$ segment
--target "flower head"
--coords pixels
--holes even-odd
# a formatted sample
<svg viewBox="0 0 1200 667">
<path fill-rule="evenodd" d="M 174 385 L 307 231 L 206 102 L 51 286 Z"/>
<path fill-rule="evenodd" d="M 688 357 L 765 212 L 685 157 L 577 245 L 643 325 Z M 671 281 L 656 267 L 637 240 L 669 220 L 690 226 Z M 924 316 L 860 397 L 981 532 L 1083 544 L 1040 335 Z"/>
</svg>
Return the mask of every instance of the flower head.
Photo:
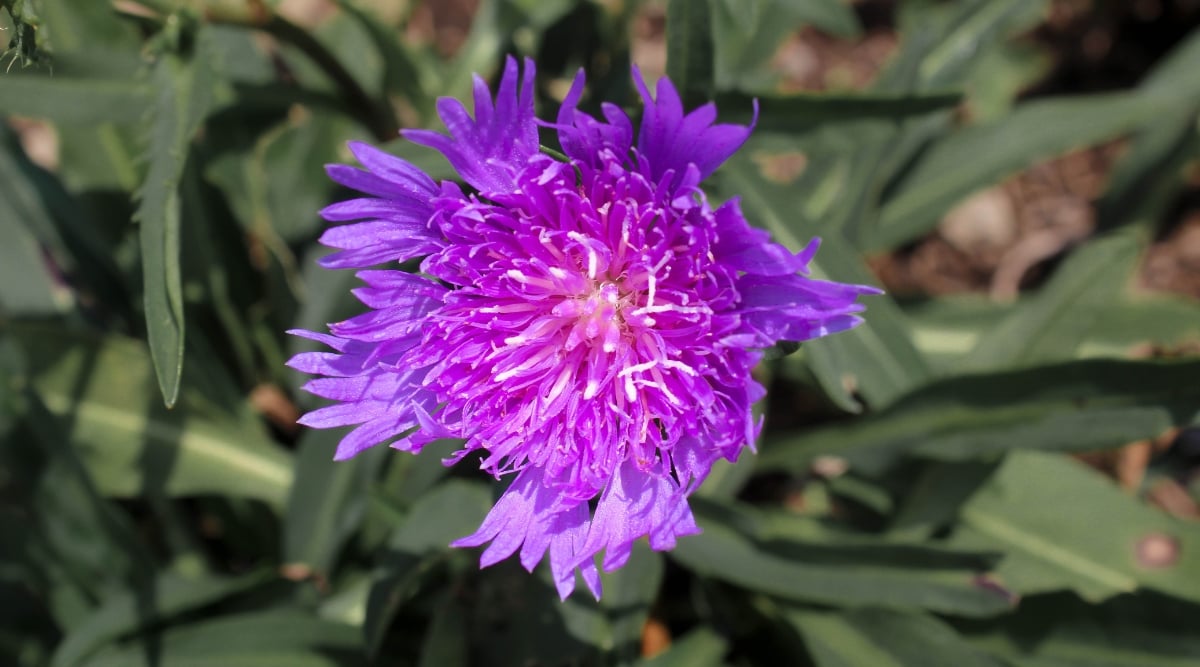
<svg viewBox="0 0 1200 667">
<path fill-rule="evenodd" d="M 516 61 L 508 59 L 495 100 L 482 79 L 475 79 L 473 119 L 458 100 L 440 99 L 437 109 L 450 134 L 407 129 L 405 138 L 442 151 L 470 189 L 448 182 L 436 183 L 413 165 L 362 144 L 350 144 L 366 171 L 336 164 L 327 168 L 333 180 L 367 195 L 327 207 L 322 216 L 335 224 L 320 240 L 338 251 L 321 260 L 327 268 L 360 268 L 421 258 L 420 273 L 362 269 L 356 295 L 368 311 L 330 326 L 330 333 L 291 332 L 323 342 L 334 351 L 298 354 L 289 365 L 317 377 L 304 388 L 335 403 L 306 414 L 300 423 L 317 428 L 357 425 L 340 443 L 335 458 L 343 460 L 379 443 L 413 453 L 432 440 L 453 436 L 466 442 L 447 465 L 479 451 L 484 471 L 515 477 L 478 530 L 453 546 L 489 545 L 480 559 L 485 567 L 519 552 L 522 565 L 531 570 L 547 553 L 560 596 L 572 592 L 577 568 L 595 596 L 601 595 L 595 555 L 607 571 L 624 565 L 634 541 L 647 535 L 652 549 L 670 549 L 679 537 L 699 532 L 686 500 L 720 458 L 735 460 L 760 432 L 750 407 L 765 391 L 750 375 L 763 350 L 780 340 L 803 341 L 858 325 L 856 298 L 875 289 L 813 280 L 804 275 L 818 243 L 795 255 L 748 225 L 734 199 L 713 209 L 699 184 L 747 140 L 750 127 L 714 124 L 717 110 L 711 103 L 685 114 L 679 96 L 665 77 L 652 95 L 634 70 L 645 107 L 639 130 L 619 107 L 604 104 L 602 121 L 577 110 L 585 79 L 578 75 L 553 124 L 568 162 L 540 153 L 534 106 L 534 66 L 527 60 L 521 82 Z"/>
</svg>

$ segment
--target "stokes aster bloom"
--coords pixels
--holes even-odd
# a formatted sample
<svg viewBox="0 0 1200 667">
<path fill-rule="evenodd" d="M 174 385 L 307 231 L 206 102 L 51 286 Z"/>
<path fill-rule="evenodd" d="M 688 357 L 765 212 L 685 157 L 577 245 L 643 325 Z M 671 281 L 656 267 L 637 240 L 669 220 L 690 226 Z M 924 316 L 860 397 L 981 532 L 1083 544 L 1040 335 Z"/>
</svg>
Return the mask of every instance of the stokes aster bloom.
<svg viewBox="0 0 1200 667">
<path fill-rule="evenodd" d="M 601 594 L 595 555 L 603 551 L 606 572 L 623 566 L 635 540 L 647 535 L 652 549 L 670 550 L 678 537 L 699 532 L 686 500 L 720 458 L 735 460 L 760 432 L 750 407 L 765 391 L 750 375 L 763 350 L 781 340 L 804 341 L 858 325 L 856 298 L 876 289 L 814 280 L 803 275 L 818 243 L 795 255 L 747 224 L 735 199 L 712 209 L 698 185 L 744 143 L 750 127 L 714 124 L 717 109 L 710 103 L 686 114 L 670 81 L 660 78 L 654 97 L 634 70 L 645 108 L 638 134 L 624 111 L 606 103 L 603 122 L 575 109 L 585 85 L 580 71 L 553 124 L 534 117 L 534 66 L 527 60 L 519 83 L 517 61 L 508 59 L 494 102 L 484 81 L 475 78 L 473 119 L 458 100 L 442 98 L 437 109 L 451 136 L 425 130 L 405 130 L 406 139 L 442 151 L 471 190 L 450 182 L 437 183 L 411 164 L 360 143 L 349 146 L 366 171 L 337 164 L 327 168 L 332 180 L 368 195 L 324 208 L 323 218 L 342 225 L 326 230 L 320 242 L 339 250 L 320 261 L 327 269 L 364 268 L 423 257 L 419 275 L 393 270 L 363 270 L 356 295 L 368 312 L 330 327 L 330 334 L 294 330 L 335 350 L 298 354 L 290 366 L 316 376 L 304 389 L 336 403 L 306 414 L 300 423 L 317 428 L 359 425 L 341 441 L 335 459 L 345 459 L 381 442 L 410 453 L 440 437 L 466 440 L 447 466 L 478 450 L 482 468 L 495 476 L 516 476 L 476 533 L 452 543 L 460 548 L 490 543 L 480 561 L 486 567 L 519 551 L 521 563 L 531 571 L 549 550 L 551 571 L 561 597 L 574 590 L 576 568 L 595 597 Z M 538 124 L 554 129 L 569 163 L 539 151 Z"/>
</svg>

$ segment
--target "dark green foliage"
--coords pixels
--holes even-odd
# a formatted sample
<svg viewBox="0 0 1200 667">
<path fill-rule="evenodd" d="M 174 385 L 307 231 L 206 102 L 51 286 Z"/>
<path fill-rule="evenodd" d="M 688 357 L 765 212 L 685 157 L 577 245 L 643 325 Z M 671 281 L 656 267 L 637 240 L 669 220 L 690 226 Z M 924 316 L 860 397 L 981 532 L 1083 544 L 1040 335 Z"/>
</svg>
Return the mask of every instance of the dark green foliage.
<svg viewBox="0 0 1200 667">
<path fill-rule="evenodd" d="M 455 54 L 411 38 L 416 4 L 337 0 L 311 30 L 283 18 L 276 2 L 0 0 L 0 422 L 0 664 L 28 667 L 141 666 L 553 665 L 902 667 L 1194 665 L 1200 652 L 1193 623 L 1200 609 L 1200 524 L 1175 518 L 1145 501 L 1157 479 L 1197 496 L 1195 438 L 1200 421 L 1200 309 L 1194 300 L 1135 292 L 1130 285 L 1150 246 L 1197 196 L 1200 31 L 1193 30 L 1128 88 L 1018 96 L 1047 75 L 1047 56 L 1023 36 L 1046 18 L 1047 0 L 904 1 L 883 24 L 897 28 L 899 45 L 872 83 L 862 88 L 789 94 L 772 59 L 798 28 L 853 42 L 881 28 L 868 4 L 822 0 L 681 0 L 633 2 L 483 0 Z M 1096 203 L 1096 227 L 1014 303 L 891 294 L 868 299 L 864 327 L 831 338 L 771 349 L 760 370 L 771 391 L 760 453 L 718 467 L 691 502 L 703 532 L 663 555 L 639 543 L 626 567 L 605 576 L 601 603 L 581 593 L 560 604 L 544 566 L 529 576 L 513 561 L 479 572 L 476 551 L 445 546 L 475 529 L 499 491 L 469 466 L 442 468 L 455 443 L 433 443 L 420 458 L 381 448 L 341 464 L 330 461 L 339 433 L 297 430 L 296 413 L 315 405 L 283 362 L 308 344 L 283 335 L 289 327 L 315 329 L 353 314 L 352 275 L 316 269 L 319 208 L 342 195 L 324 176 L 323 163 L 350 161 L 345 140 L 373 140 L 441 178 L 454 177 L 444 159 L 395 138 L 397 126 L 437 127 L 436 98 L 469 96 L 473 71 L 492 81 L 506 52 L 537 59 L 541 116 L 549 117 L 576 67 L 590 70 L 584 110 L 607 100 L 636 110 L 629 74 L 631 24 L 648 11 L 666 34 L 666 68 L 690 107 L 715 98 L 724 122 L 749 123 L 755 97 L 761 113 L 753 138 L 707 185 L 712 203 L 738 196 L 748 219 L 794 250 L 821 235 L 813 276 L 847 282 L 876 282 L 866 259 L 922 242 L 964 198 L 1067 150 L 1123 141 Z M 1126 490 L 1073 457 L 1180 432 L 1180 445 L 1145 466 L 1145 481 Z M 37 156 L 25 118 L 49 123 L 59 147 L 50 164 Z"/>
</svg>

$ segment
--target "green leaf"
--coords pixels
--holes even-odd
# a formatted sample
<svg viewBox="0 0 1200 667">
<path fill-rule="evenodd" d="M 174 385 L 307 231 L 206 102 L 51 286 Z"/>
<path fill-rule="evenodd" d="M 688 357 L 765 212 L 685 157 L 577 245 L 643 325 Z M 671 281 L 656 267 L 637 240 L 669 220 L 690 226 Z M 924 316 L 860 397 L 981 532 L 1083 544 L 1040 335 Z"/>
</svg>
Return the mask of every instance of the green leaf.
<svg viewBox="0 0 1200 667">
<path fill-rule="evenodd" d="M 1111 230 L 1074 252 L 1037 294 L 981 337 L 966 362 L 972 369 L 1024 365 L 1069 357 L 1129 282 L 1143 247 L 1148 243 L 1151 230 L 1182 187 L 1181 168 L 1190 159 L 1200 142 L 1191 117 L 1181 120 L 1171 119 L 1138 137 L 1133 149 L 1111 174 L 1112 185 L 1098 206 L 1098 229 Z"/>
<path fill-rule="evenodd" d="M 533 577 L 522 568 L 517 558 L 511 558 L 485 570 L 470 580 L 470 590 L 474 591 L 476 602 L 471 609 L 475 663 L 500 667 L 522 667 L 529 664 L 552 665 L 581 665 L 604 664 L 607 652 L 613 648 L 611 631 L 603 610 L 589 595 L 581 591 L 565 600 L 559 600 L 548 568 L 542 567 Z"/>
<path fill-rule="evenodd" d="M 1101 142 L 1128 132 L 1160 116 L 1163 107 L 1159 100 L 1136 93 L 1108 93 L 1088 96 L 1072 96 L 1028 102 L 998 121 L 962 130 L 935 144 L 905 176 L 897 192 L 884 203 L 876 229 L 871 232 L 866 244 L 870 248 L 890 248 L 923 234 L 934 226 L 943 214 L 968 195 L 1042 159 Z"/>
<path fill-rule="evenodd" d="M 927 539 L 933 537 L 953 523 L 962 504 L 973 495 L 990 477 L 998 466 L 998 462 L 988 461 L 984 462 L 972 460 L 961 462 L 933 462 L 923 466 L 917 478 L 902 497 L 899 509 L 892 518 L 886 534 L 893 539 Z"/>
<path fill-rule="evenodd" d="M 383 85 L 386 93 L 399 92 L 414 108 L 423 109 L 430 107 L 431 100 L 425 89 L 425 83 L 422 79 L 423 71 L 413 54 L 406 48 L 404 40 L 397 39 L 396 30 L 383 24 L 373 13 L 353 0 L 337 0 L 337 5 L 350 17 L 359 23 L 367 33 L 375 50 L 379 53 L 383 61 Z"/>
<path fill-rule="evenodd" d="M 652 606 L 659 595 L 664 572 L 664 560 L 662 555 L 649 549 L 648 545 L 638 542 L 633 545 L 630 561 L 616 571 L 602 573 L 603 594 L 601 604 L 608 617 L 612 632 L 613 652 L 622 659 L 631 659 L 639 654 L 643 630 Z"/>
<path fill-rule="evenodd" d="M 1193 35 L 1172 53 L 1134 91 L 1038 100 L 1022 105 L 998 121 L 964 129 L 934 144 L 908 172 L 883 204 L 880 217 L 865 244 L 871 248 L 890 248 L 916 237 L 931 229 L 945 212 L 963 198 L 1039 160 L 1158 124 L 1165 119 L 1192 115 L 1200 104 L 1200 84 L 1187 75 L 1200 51 L 1200 36 Z"/>
<path fill-rule="evenodd" d="M 10 527 L 8 520 L 13 513 L 10 509 L 0 514 L 10 538 L 3 565 L 16 564 L 20 583 L 36 593 L 61 627 L 72 627 L 91 611 L 97 600 L 128 585 L 138 589 L 154 563 L 149 553 L 144 549 L 128 516 L 102 497 L 67 439 L 65 431 L 30 386 L 25 367 L 38 367 L 38 360 L 23 353 L 7 333 L 0 341 L 0 386 L 4 387 L 6 413 L 23 421 L 6 425 L 0 453 L 0 469 L 6 473 L 0 483 L 6 500 L 21 509 Z"/>
<path fill-rule="evenodd" d="M 470 639 L 467 615 L 461 602 L 448 593 L 443 596 L 434 611 L 421 648 L 419 667 L 467 667 L 470 663 L 469 649 Z"/>
<path fill-rule="evenodd" d="M 1006 555 L 997 572 L 1004 584 L 1023 594 L 1068 589 L 1093 602 L 1143 587 L 1200 602 L 1200 529 L 1142 504 L 1119 490 L 1113 483 L 1075 460 L 1040 452 L 1013 452 L 994 476 L 961 510 L 961 525 L 951 541 L 961 547 L 1002 549 Z"/>
<path fill-rule="evenodd" d="M 903 313 L 888 296 L 865 297 L 864 325 L 828 338 L 803 343 L 803 354 L 827 393 L 846 409 L 859 410 L 853 394 L 856 390 L 872 406 L 881 407 L 925 382 L 932 373 L 912 343 Z M 805 247 L 804 237 L 810 230 L 796 229 L 789 212 L 799 204 L 787 188 L 766 182 L 745 157 L 735 157 L 721 172 L 719 187 L 722 194 L 740 197 L 743 209 L 751 223 L 766 227 L 776 240 L 795 252 Z M 822 239 L 822 245 L 810 267 L 812 278 L 870 285 L 874 281 L 869 271 L 848 245 L 833 232 Z"/>
<path fill-rule="evenodd" d="M 43 316 L 57 314 L 67 310 L 72 304 L 71 294 L 64 286 L 60 285 L 44 260 L 38 240 L 21 225 L 22 218 L 12 212 L 12 205 L 17 203 L 10 192 L 14 182 L 7 178 L 8 162 L 0 153 L 0 235 L 7 240 L 0 249 L 0 311 L 19 316 Z"/>
<path fill-rule="evenodd" d="M 98 3 L 79 3 L 72 0 L 38 0 L 37 4 L 41 7 L 45 22 L 44 28 L 48 38 L 53 43 L 55 50 L 53 63 L 57 69 L 59 64 L 79 55 L 86 49 L 90 55 L 92 49 L 136 57 L 140 36 L 138 26 L 119 15 L 111 6 Z"/>
<path fill-rule="evenodd" d="M 1120 445 L 1138 439 L 1155 437 L 1173 426 L 1195 423 L 1200 417 L 1200 386 L 1190 380 L 1200 374 L 1200 362 L 1147 362 L 1088 360 L 1031 369 L 961 377 L 940 381 L 923 388 L 880 412 L 846 424 L 815 429 L 765 444 L 759 459 L 759 468 L 801 471 L 814 456 L 827 454 L 850 457 L 854 462 L 873 453 L 913 453 L 941 459 L 958 460 L 992 456 L 1011 449 L 1089 450 Z"/>
<path fill-rule="evenodd" d="M 714 83 L 714 55 L 711 0 L 671 0 L 667 9 L 667 75 L 680 93 L 686 108 L 697 106 L 712 98 Z"/>
<path fill-rule="evenodd" d="M 718 667 L 725 664 L 722 656 L 727 651 L 728 643 L 723 637 L 707 627 L 701 627 L 691 631 L 672 644 L 670 648 L 661 654 L 635 663 L 639 667 Z"/>
<path fill-rule="evenodd" d="M 57 302 L 54 311 L 66 309 L 77 292 L 82 294 L 81 300 L 99 299 L 116 314 L 127 315 L 127 293 L 121 273 L 113 259 L 111 245 L 104 240 L 92 211 L 75 200 L 58 178 L 35 164 L 25 154 L 14 132 L 0 126 L 0 212 L 1 224 L 16 226 L 8 233 L 19 241 L 12 246 L 24 246 L 20 256 L 11 248 L 7 251 L 12 255 L 2 270 L 12 272 L 12 280 L 4 282 L 4 292 L 20 293 L 41 287 L 47 288 Z M 51 265 L 68 275 L 72 286 L 67 288 L 64 280 L 49 273 Z M 40 274 L 47 282 L 40 282 L 36 279 Z"/>
<path fill-rule="evenodd" d="M 473 533 L 488 512 L 491 498 L 485 486 L 458 481 L 448 481 L 422 496 L 393 534 L 388 544 L 388 552 L 377 575 L 368 600 L 364 631 L 369 653 L 373 656 L 378 654 L 390 625 L 399 609 L 410 599 L 421 580 L 438 561 L 445 558 L 450 550 L 449 542 Z"/>
<path fill-rule="evenodd" d="M 1012 664 L 1027 667 L 1191 667 L 1200 653 L 1200 643 L 1190 623 L 1200 608 L 1177 599 L 1152 593 L 1138 593 L 1119 597 L 1098 605 L 1088 604 L 1073 595 L 1048 595 L 1031 598 L 1022 603 L 1022 613 L 994 624 L 972 630 L 969 635 L 976 645 Z"/>
<path fill-rule="evenodd" d="M 366 510 L 371 481 L 388 456 L 403 456 L 383 447 L 366 452 L 351 460 L 338 462 L 332 460 L 336 445 L 343 434 L 339 430 L 306 430 L 298 446 L 295 477 L 284 518 L 284 538 L 283 557 L 288 564 L 300 564 L 326 577 L 330 574 L 341 546 L 359 528 Z"/>
<path fill-rule="evenodd" d="M 92 614 L 71 628 L 53 656 L 51 667 L 68 667 L 79 664 L 105 645 L 121 638 L 131 636 L 150 627 L 164 624 L 187 613 L 210 606 L 263 585 L 275 578 L 264 571 L 234 578 L 215 577 L 185 578 L 169 572 L 157 576 L 149 590 L 152 597 L 146 600 L 139 591 L 121 591 L 106 598 Z"/>
<path fill-rule="evenodd" d="M 145 181 L 139 193 L 140 203 L 137 212 L 143 272 L 146 324 L 157 378 L 166 406 L 173 406 L 178 396 L 184 352 L 184 320 L 182 288 L 179 262 L 181 211 L 179 186 L 187 160 L 189 145 L 214 100 L 215 75 L 212 61 L 216 56 L 204 31 L 199 31 L 191 58 L 170 53 L 163 55 L 155 67 L 150 80 L 157 93 L 148 138 L 149 166 Z"/>
<path fill-rule="evenodd" d="M 351 626 L 318 619 L 304 612 L 280 608 L 267 611 L 229 615 L 172 628 L 159 635 L 101 652 L 78 667 L 223 667 L 256 665 L 285 667 L 346 667 L 366 665 L 358 630 Z"/>
<path fill-rule="evenodd" d="M 897 123 L 910 116 L 920 116 L 940 111 L 951 110 L 962 101 L 961 94 L 950 92 L 920 94 L 809 93 L 789 95 L 757 96 L 761 111 L 755 132 L 801 134 L 856 121 L 879 119 Z M 717 96 L 716 102 L 724 121 L 749 125 L 752 119 L 752 97 L 741 93 L 724 93 Z"/>
<path fill-rule="evenodd" d="M 862 32 L 852 7 L 837 0 L 809 0 L 802 2 L 783 0 L 712 0 L 712 26 L 715 51 L 716 81 L 719 89 L 764 90 L 774 85 L 778 75 L 767 67 L 767 63 L 778 50 L 781 42 L 803 25 L 811 25 L 838 37 L 855 38 Z"/>
<path fill-rule="evenodd" d="M 167 411 L 155 397 L 152 363 L 143 344 L 116 336 L 100 338 L 73 335 L 60 329 L 24 325 L 13 330 L 30 362 L 33 389 L 60 423 L 103 493 L 120 497 L 219 493 L 256 498 L 281 508 L 292 483 L 291 457 L 271 440 L 249 406 L 240 402 L 241 394 L 212 362 L 198 365 L 194 376 L 183 383 L 179 405 Z"/>
<path fill-rule="evenodd" d="M 966 0 L 956 3 L 909 2 L 901 6 L 898 13 L 902 48 L 875 83 L 877 89 L 890 91 L 935 89 L 961 85 L 977 63 L 991 51 L 994 44 L 1029 26 L 1042 16 L 1048 3 L 1044 0 Z"/>
<path fill-rule="evenodd" d="M 1178 295 L 1133 293 L 1111 302 L 1097 313 L 1095 322 L 1074 350 L 1077 357 L 1084 358 L 1110 358 L 1127 356 L 1134 348 L 1151 346 L 1173 348 L 1200 341 L 1200 320 L 1196 316 L 1194 303 Z M 980 338 L 994 328 L 1016 309 L 1028 302 L 1023 299 L 1015 303 L 999 303 L 978 295 L 960 295 L 906 305 L 905 311 L 913 325 L 915 343 L 943 376 L 962 371 Z M 1145 327 L 1146 322 L 1154 322 L 1154 328 Z"/>
<path fill-rule="evenodd" d="M 6 93 L 0 98 L 0 114 L 11 114 L 46 119 L 56 123 L 86 125 L 105 122 L 127 124 L 140 123 L 151 99 L 147 83 L 129 79 L 71 78 L 59 76 L 0 75 L 0 84 Z"/>
<path fill-rule="evenodd" d="M 775 540 L 769 546 L 750 537 L 728 520 L 738 518 L 727 509 L 720 515 L 705 505 L 697 503 L 694 510 L 704 533 L 681 540 L 669 556 L 697 573 L 778 598 L 843 607 L 874 606 L 901 609 L 925 609 L 942 613 L 979 617 L 1003 613 L 1011 608 L 1011 601 L 1004 592 L 979 583 L 977 569 L 973 567 L 943 567 L 938 563 L 931 565 L 895 566 L 885 562 L 847 562 L 843 560 L 804 562 L 807 546 Z"/>
<path fill-rule="evenodd" d="M 905 613 L 881 609 L 865 609 L 836 613 L 792 609 L 782 613 L 799 631 L 817 667 L 1001 667 L 1001 662 L 980 652 L 967 643 L 949 626 L 930 615 Z"/>
<path fill-rule="evenodd" d="M 430 66 L 431 72 L 429 80 L 436 83 L 433 87 L 427 86 L 431 97 L 439 95 L 453 97 L 457 99 L 467 99 L 470 95 L 473 75 L 486 76 L 494 70 L 512 33 L 522 26 L 520 12 L 514 12 L 511 4 L 500 0 L 482 0 L 472 21 L 470 30 L 462 48 L 457 52 L 453 61 L 439 68 L 436 62 Z M 435 108 L 419 109 L 422 118 L 428 121 L 434 117 Z"/>
</svg>

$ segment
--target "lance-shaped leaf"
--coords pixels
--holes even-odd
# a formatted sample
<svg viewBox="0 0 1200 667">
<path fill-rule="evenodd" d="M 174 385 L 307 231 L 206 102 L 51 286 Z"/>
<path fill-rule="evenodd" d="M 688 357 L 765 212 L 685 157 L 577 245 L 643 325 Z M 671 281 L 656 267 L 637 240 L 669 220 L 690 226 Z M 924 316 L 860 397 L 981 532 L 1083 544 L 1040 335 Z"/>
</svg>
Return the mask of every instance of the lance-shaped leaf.
<svg viewBox="0 0 1200 667">
<path fill-rule="evenodd" d="M 1200 386 L 1194 380 L 1200 373 L 1200 362 L 1147 362 L 1088 360 L 1024 370 L 954 378 L 934 383 L 880 412 L 854 422 L 811 430 L 802 434 L 767 442 L 759 459 L 759 467 L 802 471 L 815 455 L 828 454 L 848 457 L 854 462 L 865 461 L 875 453 L 913 453 L 941 459 L 960 460 L 992 456 L 1011 449 L 1090 450 L 1121 445 L 1134 440 L 1155 437 L 1171 427 L 1191 424 L 1200 419 Z"/>
<path fill-rule="evenodd" d="M 951 541 L 961 547 L 998 549 L 1006 552 L 997 572 L 1006 585 L 1023 594 L 1070 589 L 1091 602 L 1146 587 L 1195 602 L 1200 600 L 1200 582 L 1195 575 L 1200 569 L 1200 528 L 1145 505 L 1124 493 L 1113 483 L 1074 459 L 1041 452 L 1013 452 L 986 485 L 960 509 L 961 524 Z"/>
<path fill-rule="evenodd" d="M 139 194 L 140 202 L 137 212 L 143 272 L 146 325 L 158 383 L 166 406 L 173 406 L 178 396 L 184 351 L 184 311 L 180 258 L 181 199 L 179 186 L 188 157 L 189 145 L 214 100 L 215 72 L 213 66 L 214 53 L 205 32 L 197 34 L 191 57 L 173 53 L 163 54 L 154 69 L 150 80 L 156 92 L 148 139 L 148 172 Z"/>
</svg>

